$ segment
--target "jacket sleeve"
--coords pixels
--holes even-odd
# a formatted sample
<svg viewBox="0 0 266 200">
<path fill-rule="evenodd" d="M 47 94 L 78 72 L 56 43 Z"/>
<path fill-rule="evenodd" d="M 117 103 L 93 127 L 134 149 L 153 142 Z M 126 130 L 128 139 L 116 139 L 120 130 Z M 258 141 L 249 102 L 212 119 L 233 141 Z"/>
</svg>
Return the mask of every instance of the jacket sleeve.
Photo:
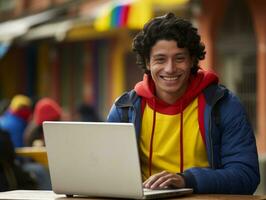
<svg viewBox="0 0 266 200">
<path fill-rule="evenodd" d="M 210 129 L 213 144 L 212 146 L 213 156 L 216 157 L 219 163 L 215 168 L 191 168 L 185 171 L 183 175 L 185 179 L 187 187 L 191 187 L 194 188 L 195 193 L 212 193 L 235 194 L 250 194 L 254 193 L 260 181 L 258 158 L 255 137 L 253 131 L 243 107 L 237 98 L 230 93 L 223 101 L 220 105 L 220 123 L 218 127 L 214 127 L 214 123 L 212 118 L 212 132 Z"/>
<path fill-rule="evenodd" d="M 121 114 L 120 116 L 117 106 L 114 104 L 113 104 L 109 113 L 107 117 L 107 122 L 120 122 L 121 120 L 121 116 L 120 118 Z"/>
</svg>

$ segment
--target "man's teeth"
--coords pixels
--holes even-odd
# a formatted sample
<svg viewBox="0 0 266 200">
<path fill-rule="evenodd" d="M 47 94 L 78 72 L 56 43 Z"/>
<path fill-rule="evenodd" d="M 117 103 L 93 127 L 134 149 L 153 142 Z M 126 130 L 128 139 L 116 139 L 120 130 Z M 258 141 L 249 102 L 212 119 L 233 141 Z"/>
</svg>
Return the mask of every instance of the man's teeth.
<svg viewBox="0 0 266 200">
<path fill-rule="evenodd" d="M 165 77 L 164 75 L 163 79 L 169 81 L 177 80 L 179 78 L 177 76 L 173 77 Z"/>
</svg>

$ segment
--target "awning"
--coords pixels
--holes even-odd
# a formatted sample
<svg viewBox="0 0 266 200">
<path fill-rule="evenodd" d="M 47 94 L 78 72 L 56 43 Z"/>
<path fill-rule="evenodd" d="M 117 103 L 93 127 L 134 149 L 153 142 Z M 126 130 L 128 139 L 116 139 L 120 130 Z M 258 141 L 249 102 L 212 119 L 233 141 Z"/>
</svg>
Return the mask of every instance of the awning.
<svg viewBox="0 0 266 200">
<path fill-rule="evenodd" d="M 12 40 L 26 33 L 30 27 L 47 21 L 53 18 L 57 15 L 58 10 L 50 10 L 44 12 L 26 17 L 8 21 L 1 23 L 0 24 L 0 43 L 8 43 L 12 42 Z"/>
<path fill-rule="evenodd" d="M 74 5 L 75 7 L 85 1 L 83 0 L 70 0 L 65 3 L 61 5 L 45 11 L 36 14 L 21 18 L 7 21 L 2 23 L 0 23 L 0 43 L 10 43 L 16 38 L 25 34 L 30 28 L 34 26 L 34 27 L 40 24 L 46 23 L 50 21 L 52 21 L 56 19 L 60 16 L 65 13 L 66 9 L 67 10 Z"/>
<path fill-rule="evenodd" d="M 73 20 L 62 20 L 64 21 L 49 23 L 29 29 L 27 33 L 23 34 L 19 39 L 23 41 L 26 40 L 26 41 L 31 40 L 36 40 L 46 38 L 53 38 L 58 41 L 61 41 L 65 39 L 66 34 L 68 31 L 68 30 L 72 28 Z"/>
<path fill-rule="evenodd" d="M 89 10 L 83 11 L 79 13 L 79 15 L 69 18 L 65 17 L 61 17 L 59 20 L 55 21 L 56 20 L 51 20 L 36 26 L 30 27 L 27 32 L 24 33 L 19 36 L 19 40 L 17 41 L 26 41 L 42 39 L 51 38 L 55 39 L 57 41 L 61 41 L 67 38 L 68 36 L 68 32 L 71 30 L 75 30 L 85 26 L 90 28 L 91 29 L 92 24 L 95 19 L 96 18 L 98 9 L 107 2 L 111 1 L 113 0 L 99 0 L 95 1 L 92 1 L 86 4 L 87 7 L 89 7 Z M 78 6 L 78 1 L 78 0 L 73 1 L 76 2 Z M 79 1 L 79 2 L 83 2 L 84 1 Z"/>
</svg>

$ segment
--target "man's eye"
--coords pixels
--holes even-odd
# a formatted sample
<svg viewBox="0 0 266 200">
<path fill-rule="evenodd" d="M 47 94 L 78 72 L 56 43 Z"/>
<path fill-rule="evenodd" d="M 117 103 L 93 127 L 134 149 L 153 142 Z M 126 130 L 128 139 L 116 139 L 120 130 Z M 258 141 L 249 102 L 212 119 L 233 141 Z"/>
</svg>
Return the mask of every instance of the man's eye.
<svg viewBox="0 0 266 200">
<path fill-rule="evenodd" d="M 163 58 L 157 58 L 155 61 L 158 63 L 162 63 L 166 60 Z"/>
<path fill-rule="evenodd" d="M 179 62 L 181 62 L 185 60 L 185 57 L 176 57 L 176 61 Z"/>
</svg>

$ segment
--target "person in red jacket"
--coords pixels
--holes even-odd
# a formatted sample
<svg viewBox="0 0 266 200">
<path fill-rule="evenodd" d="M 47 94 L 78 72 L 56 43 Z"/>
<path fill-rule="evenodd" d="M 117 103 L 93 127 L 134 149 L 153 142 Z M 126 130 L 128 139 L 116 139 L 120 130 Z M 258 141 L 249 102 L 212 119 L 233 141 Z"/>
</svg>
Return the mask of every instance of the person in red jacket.
<svg viewBox="0 0 266 200">
<path fill-rule="evenodd" d="M 44 142 L 43 133 L 42 123 L 45 121 L 57 121 L 61 120 L 62 109 L 61 108 L 57 102 L 50 98 L 46 97 L 41 99 L 36 103 L 33 114 L 33 119 L 25 131 L 25 135 L 24 139 L 27 146 L 45 146 Z"/>
</svg>

